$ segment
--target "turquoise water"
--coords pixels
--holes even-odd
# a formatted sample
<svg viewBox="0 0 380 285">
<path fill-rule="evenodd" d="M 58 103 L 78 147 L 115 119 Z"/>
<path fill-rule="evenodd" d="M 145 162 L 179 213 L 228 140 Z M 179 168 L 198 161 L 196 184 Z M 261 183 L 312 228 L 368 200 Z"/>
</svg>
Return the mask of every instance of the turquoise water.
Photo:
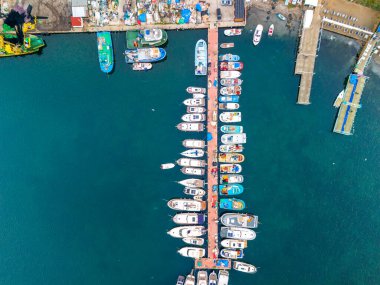
<svg viewBox="0 0 380 285">
<path fill-rule="evenodd" d="M 193 263 L 175 253 L 183 244 L 165 233 L 173 226 L 168 215 L 174 215 L 166 206 L 166 200 L 181 195 L 182 188 L 174 182 L 184 177 L 176 170 L 161 172 L 160 163 L 174 161 L 182 150 L 181 141 L 185 138 L 202 136 L 181 134 L 175 127 L 185 110 L 181 102 L 187 97 L 183 89 L 190 85 L 206 85 L 206 79 L 193 77 L 193 47 L 198 39 L 206 36 L 206 31 L 169 32 L 168 58 L 148 72 L 133 72 L 123 61 L 124 34 L 113 34 L 116 58 L 115 71 L 110 77 L 102 74 L 98 67 L 95 35 L 48 36 L 43 54 L 2 60 L 0 81 L 2 88 L 0 99 L 0 229 L 0 284 L 174 284 L 178 274 L 187 274 Z M 254 49 L 251 44 L 251 34 L 247 33 L 236 41 L 234 52 L 240 54 L 244 62 L 242 108 L 244 125 L 248 138 L 244 168 L 246 190 L 243 196 L 249 211 L 259 215 L 261 223 L 256 240 L 249 243 L 245 260 L 261 268 L 255 276 L 232 272 L 230 284 L 380 284 L 378 238 L 380 234 L 379 207 L 379 163 L 380 127 L 377 123 L 380 87 L 379 78 L 371 73 L 356 121 L 355 136 L 345 137 L 331 133 L 336 113 L 332 104 L 351 68 L 356 49 L 343 41 L 324 39 L 317 62 L 312 95 L 312 105 L 307 107 L 295 105 L 299 79 L 293 75 L 294 57 L 296 44 L 294 38 L 264 38 L 259 47 Z"/>
</svg>

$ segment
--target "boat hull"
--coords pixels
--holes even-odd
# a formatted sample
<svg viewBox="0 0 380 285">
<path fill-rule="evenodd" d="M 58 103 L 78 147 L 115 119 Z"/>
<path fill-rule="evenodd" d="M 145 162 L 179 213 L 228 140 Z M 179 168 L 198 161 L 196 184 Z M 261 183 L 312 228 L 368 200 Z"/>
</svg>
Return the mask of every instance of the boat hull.
<svg viewBox="0 0 380 285">
<path fill-rule="evenodd" d="M 203 76 L 207 75 L 207 43 L 202 39 L 196 43 L 195 52 L 195 75 L 199 76 Z"/>
<path fill-rule="evenodd" d="M 105 73 L 110 73 L 113 69 L 114 63 L 113 54 L 113 50 L 111 34 L 110 32 L 97 32 L 98 52 L 98 57 L 101 71 Z"/>
<path fill-rule="evenodd" d="M 244 177 L 242 175 L 230 174 L 220 175 L 220 183 L 223 184 L 228 183 L 226 184 L 233 183 L 240 183 L 244 182 Z"/>
<path fill-rule="evenodd" d="M 228 196 L 239 195 L 243 193 L 244 189 L 244 188 L 242 185 L 238 184 L 222 184 L 224 185 L 219 185 L 219 194 L 222 196 Z"/>
<path fill-rule="evenodd" d="M 163 60 L 166 56 L 166 51 L 162 48 L 140 48 L 142 49 L 130 50 L 126 50 L 124 54 L 126 62 L 131 64 L 134 63 L 148 63 L 157 62 Z"/>
<path fill-rule="evenodd" d="M 220 103 L 238 103 L 239 101 L 239 96 L 235 95 L 231 95 L 233 96 L 219 96 L 219 98 L 218 98 Z"/>
<path fill-rule="evenodd" d="M 220 218 L 221 223 L 225 226 L 232 227 L 255 228 L 259 227 L 258 226 L 258 216 L 248 214 L 228 213 L 224 213 Z"/>
<path fill-rule="evenodd" d="M 230 210 L 237 211 L 245 209 L 245 203 L 244 201 L 240 199 L 230 198 L 221 198 L 219 204 L 220 209 L 225 209 Z"/>
</svg>

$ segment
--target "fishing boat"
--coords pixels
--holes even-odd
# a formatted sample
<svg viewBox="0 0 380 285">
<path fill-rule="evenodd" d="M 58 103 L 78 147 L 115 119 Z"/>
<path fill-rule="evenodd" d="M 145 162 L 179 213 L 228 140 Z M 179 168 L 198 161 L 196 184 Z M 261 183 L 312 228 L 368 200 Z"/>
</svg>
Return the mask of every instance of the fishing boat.
<svg viewBox="0 0 380 285">
<path fill-rule="evenodd" d="M 276 15 L 280 20 L 285 21 L 287 20 L 285 16 L 280 13 L 277 13 Z"/>
<path fill-rule="evenodd" d="M 184 174 L 188 175 L 192 175 L 203 176 L 205 174 L 205 170 L 201 168 L 186 167 L 182 167 L 184 168 L 181 168 L 181 172 Z"/>
<path fill-rule="evenodd" d="M 204 223 L 206 219 L 206 215 L 202 213 L 178 213 L 172 218 L 173 222 L 177 224 L 188 225 L 195 225 L 202 224 Z"/>
<path fill-rule="evenodd" d="M 244 257 L 244 253 L 243 249 L 223 249 L 220 251 L 220 255 L 225 258 L 232 259 L 240 259 Z"/>
<path fill-rule="evenodd" d="M 208 278 L 207 271 L 201 270 L 203 271 L 198 271 L 197 278 L 197 285 L 209 285 L 207 284 Z"/>
<path fill-rule="evenodd" d="M 243 126 L 233 125 L 224 125 L 220 127 L 221 132 L 229 134 L 235 134 L 242 133 L 243 131 Z"/>
<path fill-rule="evenodd" d="M 220 103 L 219 105 L 219 109 L 224 110 L 235 110 L 239 109 L 240 105 L 237 103 Z"/>
<path fill-rule="evenodd" d="M 192 94 L 194 99 L 202 99 L 206 98 L 206 95 L 201 93 L 194 93 Z"/>
<path fill-rule="evenodd" d="M 219 116 L 220 121 L 221 121 L 225 123 L 232 123 L 241 122 L 241 112 L 222 112 Z"/>
<path fill-rule="evenodd" d="M 207 232 L 206 231 L 204 226 L 179 226 L 181 227 L 176 227 L 167 232 L 170 236 L 177 238 L 194 237 L 198 237 L 203 235 Z"/>
<path fill-rule="evenodd" d="M 181 155 L 192 158 L 198 158 L 204 156 L 204 151 L 200 149 L 189 149 L 187 150 L 182 152 Z"/>
<path fill-rule="evenodd" d="M 177 129 L 183 131 L 194 131 L 199 132 L 204 130 L 204 124 L 202 123 L 186 123 L 182 122 L 177 125 Z"/>
<path fill-rule="evenodd" d="M 243 162 L 245 158 L 243 154 L 237 153 L 219 153 L 218 158 L 219 162 L 236 163 L 241 163 Z"/>
<path fill-rule="evenodd" d="M 229 272 L 225 270 L 220 270 L 218 274 L 218 281 L 217 285 L 228 285 L 229 277 Z"/>
<path fill-rule="evenodd" d="M 237 36 L 242 34 L 242 29 L 227 29 L 225 30 L 224 31 L 224 35 L 227 36 Z"/>
<path fill-rule="evenodd" d="M 219 61 L 238 61 L 240 60 L 240 56 L 231 54 L 232 53 L 227 53 L 229 54 L 224 54 L 219 56 Z"/>
<path fill-rule="evenodd" d="M 228 238 L 244 240 L 253 240 L 256 238 L 256 234 L 253 230 L 245 228 L 235 227 L 221 227 L 220 236 L 223 238 Z"/>
<path fill-rule="evenodd" d="M 224 78 L 223 80 L 222 78 L 220 82 L 222 86 L 230 87 L 231 86 L 240 86 L 242 83 L 244 81 L 239 78 L 231 79 L 233 78 Z"/>
<path fill-rule="evenodd" d="M 205 160 L 194 159 L 190 158 L 181 158 L 176 161 L 178 165 L 188 167 L 204 167 L 206 164 Z"/>
<path fill-rule="evenodd" d="M 272 36 L 274 31 L 274 26 L 275 25 L 271 24 L 268 31 L 268 36 Z"/>
<path fill-rule="evenodd" d="M 0 57 L 8 57 L 15 56 L 26 55 L 39 52 L 41 48 L 45 46 L 45 44 L 41 37 L 33 35 L 24 35 L 21 28 L 19 32 L 18 29 L 15 34 L 10 32 L 0 33 Z"/>
<path fill-rule="evenodd" d="M 203 188 L 204 186 L 204 180 L 198 179 L 187 179 L 177 182 L 180 184 L 186 187 L 192 187 Z"/>
<path fill-rule="evenodd" d="M 219 185 L 219 194 L 222 196 L 227 196 L 238 195 L 244 192 L 244 187 L 240 184 L 222 184 L 224 185 Z"/>
<path fill-rule="evenodd" d="M 182 142 L 182 143 L 184 147 L 191 148 L 204 148 L 205 146 L 205 141 L 201 140 L 191 139 L 187 139 Z"/>
<path fill-rule="evenodd" d="M 113 50 L 111 34 L 110 32 L 97 32 L 98 53 L 98 57 L 101 70 L 105 73 L 109 73 L 112 71 L 113 67 Z"/>
<path fill-rule="evenodd" d="M 234 174 L 225 174 L 220 176 L 220 182 L 221 184 L 226 183 L 242 183 L 244 181 L 244 177 L 242 175 Z"/>
<path fill-rule="evenodd" d="M 221 216 L 220 220 L 221 222 L 224 226 L 233 227 L 256 228 L 258 227 L 258 216 L 256 216 L 249 214 L 228 213 L 226 213 Z"/>
<path fill-rule="evenodd" d="M 152 64 L 150 63 L 133 63 L 132 69 L 136 71 L 143 71 L 150 70 L 152 68 Z"/>
<path fill-rule="evenodd" d="M 188 108 L 187 106 L 187 112 L 190 113 L 202 113 L 206 112 L 206 108 L 202 107 L 193 107 L 189 106 Z"/>
<path fill-rule="evenodd" d="M 218 100 L 219 100 L 220 103 L 235 103 L 239 102 L 239 96 L 237 95 L 232 95 L 230 96 L 219 96 Z"/>
<path fill-rule="evenodd" d="M 199 75 L 202 76 L 207 75 L 207 43 L 202 39 L 196 43 L 195 50 L 195 75 Z"/>
<path fill-rule="evenodd" d="M 219 68 L 222 71 L 232 71 L 236 70 L 238 71 L 242 70 L 244 65 L 243 64 L 242 62 L 230 62 L 224 61 L 220 63 Z"/>
<path fill-rule="evenodd" d="M 181 239 L 186 243 L 191 245 L 195 245 L 202 246 L 204 243 L 204 238 L 188 237 Z"/>
<path fill-rule="evenodd" d="M 129 63 L 147 63 L 156 62 L 162 60 L 166 57 L 166 51 L 162 48 L 139 48 L 141 49 L 131 50 L 126 50 L 124 53 L 126 62 Z"/>
<path fill-rule="evenodd" d="M 191 274 L 187 275 L 184 285 L 195 285 L 195 277 L 196 276 L 192 275 L 192 271 Z"/>
<path fill-rule="evenodd" d="M 234 47 L 234 43 L 222 43 L 221 45 L 220 43 L 220 48 L 226 49 L 227 48 L 233 48 Z"/>
<path fill-rule="evenodd" d="M 180 275 L 177 280 L 176 285 L 184 285 L 185 279 L 185 277 Z"/>
<path fill-rule="evenodd" d="M 210 272 L 209 278 L 209 282 L 208 285 L 217 285 L 217 275 L 213 270 L 211 274 Z"/>
<path fill-rule="evenodd" d="M 161 169 L 165 170 L 166 169 L 170 169 L 175 167 L 175 164 L 173 163 L 164 163 L 166 164 L 161 164 Z"/>
<path fill-rule="evenodd" d="M 242 169 L 242 166 L 238 164 L 221 164 L 220 167 L 220 173 L 223 174 L 236 174 L 241 173 Z"/>
<path fill-rule="evenodd" d="M 189 86 L 191 87 L 187 87 L 186 90 L 188 93 L 192 94 L 196 93 L 200 93 L 205 94 L 206 92 L 206 88 L 196 87 L 195 87 Z"/>
<path fill-rule="evenodd" d="M 246 143 L 246 134 L 244 133 L 240 134 L 226 134 L 222 135 L 221 140 L 223 144 L 241 144 Z"/>
<path fill-rule="evenodd" d="M 168 36 L 165 30 L 159 29 L 153 28 L 155 29 L 134 30 L 128 31 L 126 33 L 126 37 L 127 49 L 133 49 L 145 47 L 156 47 L 164 45 L 167 41 L 168 40 Z"/>
<path fill-rule="evenodd" d="M 192 200 L 194 199 L 173 199 L 167 202 L 168 207 L 174 210 L 192 211 L 196 211 L 197 212 L 202 211 L 206 209 L 206 203 L 202 201 L 203 202 Z"/>
<path fill-rule="evenodd" d="M 199 195 L 197 196 L 202 196 L 206 194 L 205 190 L 198 188 L 189 187 L 185 187 L 183 191 L 184 193 L 185 194 L 194 196 Z"/>
<path fill-rule="evenodd" d="M 206 118 L 205 114 L 187 114 L 183 115 L 181 119 L 186 122 L 202 122 L 206 120 Z"/>
<path fill-rule="evenodd" d="M 205 105 L 205 99 L 198 99 L 191 98 L 184 100 L 183 103 L 184 104 L 187 106 L 200 107 L 206 106 Z"/>
<path fill-rule="evenodd" d="M 219 204 L 220 209 L 225 209 L 237 211 L 242 210 L 245 208 L 245 203 L 243 200 L 234 198 L 221 198 Z"/>
<path fill-rule="evenodd" d="M 239 249 L 243 249 L 247 248 L 247 242 L 246 240 L 230 239 L 225 239 L 221 241 L 221 245 L 226 248 Z"/>
<path fill-rule="evenodd" d="M 241 76 L 241 72 L 237 71 L 221 71 L 220 74 L 220 78 L 223 79 L 227 78 L 228 79 L 233 79 L 237 78 Z"/>
<path fill-rule="evenodd" d="M 193 247 L 183 247 L 177 252 L 181 255 L 185 257 L 190 257 L 196 259 L 201 258 L 205 256 L 205 249 L 201 248 Z"/>
<path fill-rule="evenodd" d="M 253 36 L 253 43 L 255 46 L 258 45 L 261 39 L 263 30 L 263 26 L 259 24 L 256 28 Z"/>
<path fill-rule="evenodd" d="M 219 151 L 225 153 L 235 152 L 238 153 L 243 151 L 243 145 L 239 144 L 233 144 L 229 145 L 220 145 L 219 147 Z"/>
<path fill-rule="evenodd" d="M 236 270 L 241 272 L 253 274 L 257 272 L 257 268 L 254 266 L 250 264 L 242 262 L 235 261 L 234 263 L 233 261 L 233 268 Z"/>
<path fill-rule="evenodd" d="M 242 87 L 240 86 L 231 86 L 229 87 L 222 87 L 220 90 L 220 94 L 225 96 L 228 95 L 241 95 Z"/>
</svg>

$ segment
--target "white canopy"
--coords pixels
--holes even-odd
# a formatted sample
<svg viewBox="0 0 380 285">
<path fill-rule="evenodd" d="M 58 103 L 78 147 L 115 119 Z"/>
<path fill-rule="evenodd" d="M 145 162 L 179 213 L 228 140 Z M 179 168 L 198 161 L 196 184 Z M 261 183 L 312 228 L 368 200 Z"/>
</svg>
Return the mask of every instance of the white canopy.
<svg viewBox="0 0 380 285">
<path fill-rule="evenodd" d="M 305 0 L 304 6 L 305 5 L 307 5 L 317 7 L 318 5 L 318 0 Z"/>
<path fill-rule="evenodd" d="M 303 24 L 303 28 L 306 29 L 310 27 L 312 22 L 313 16 L 313 10 L 306 10 L 304 15 Z"/>
<path fill-rule="evenodd" d="M 75 17 L 87 17 L 87 9 L 84 7 L 72 7 L 72 16 Z"/>
</svg>

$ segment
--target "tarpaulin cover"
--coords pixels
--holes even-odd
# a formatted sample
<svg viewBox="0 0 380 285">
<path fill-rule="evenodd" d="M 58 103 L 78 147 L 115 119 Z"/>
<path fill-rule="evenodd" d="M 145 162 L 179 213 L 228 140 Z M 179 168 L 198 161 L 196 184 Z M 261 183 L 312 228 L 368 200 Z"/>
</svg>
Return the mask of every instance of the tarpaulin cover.
<svg viewBox="0 0 380 285">
<path fill-rule="evenodd" d="M 138 20 L 140 20 L 142 22 L 146 22 L 146 13 L 143 13 L 138 16 Z"/>
<path fill-rule="evenodd" d="M 183 18 L 185 23 L 189 23 L 190 18 L 191 14 L 191 11 L 188 9 L 183 9 L 181 13 L 181 15 Z"/>
<path fill-rule="evenodd" d="M 202 8 L 200 3 L 196 4 L 195 8 L 197 12 L 198 11 L 202 11 Z"/>
<path fill-rule="evenodd" d="M 207 141 L 209 141 L 213 139 L 212 135 L 209 131 L 207 134 Z"/>
</svg>

